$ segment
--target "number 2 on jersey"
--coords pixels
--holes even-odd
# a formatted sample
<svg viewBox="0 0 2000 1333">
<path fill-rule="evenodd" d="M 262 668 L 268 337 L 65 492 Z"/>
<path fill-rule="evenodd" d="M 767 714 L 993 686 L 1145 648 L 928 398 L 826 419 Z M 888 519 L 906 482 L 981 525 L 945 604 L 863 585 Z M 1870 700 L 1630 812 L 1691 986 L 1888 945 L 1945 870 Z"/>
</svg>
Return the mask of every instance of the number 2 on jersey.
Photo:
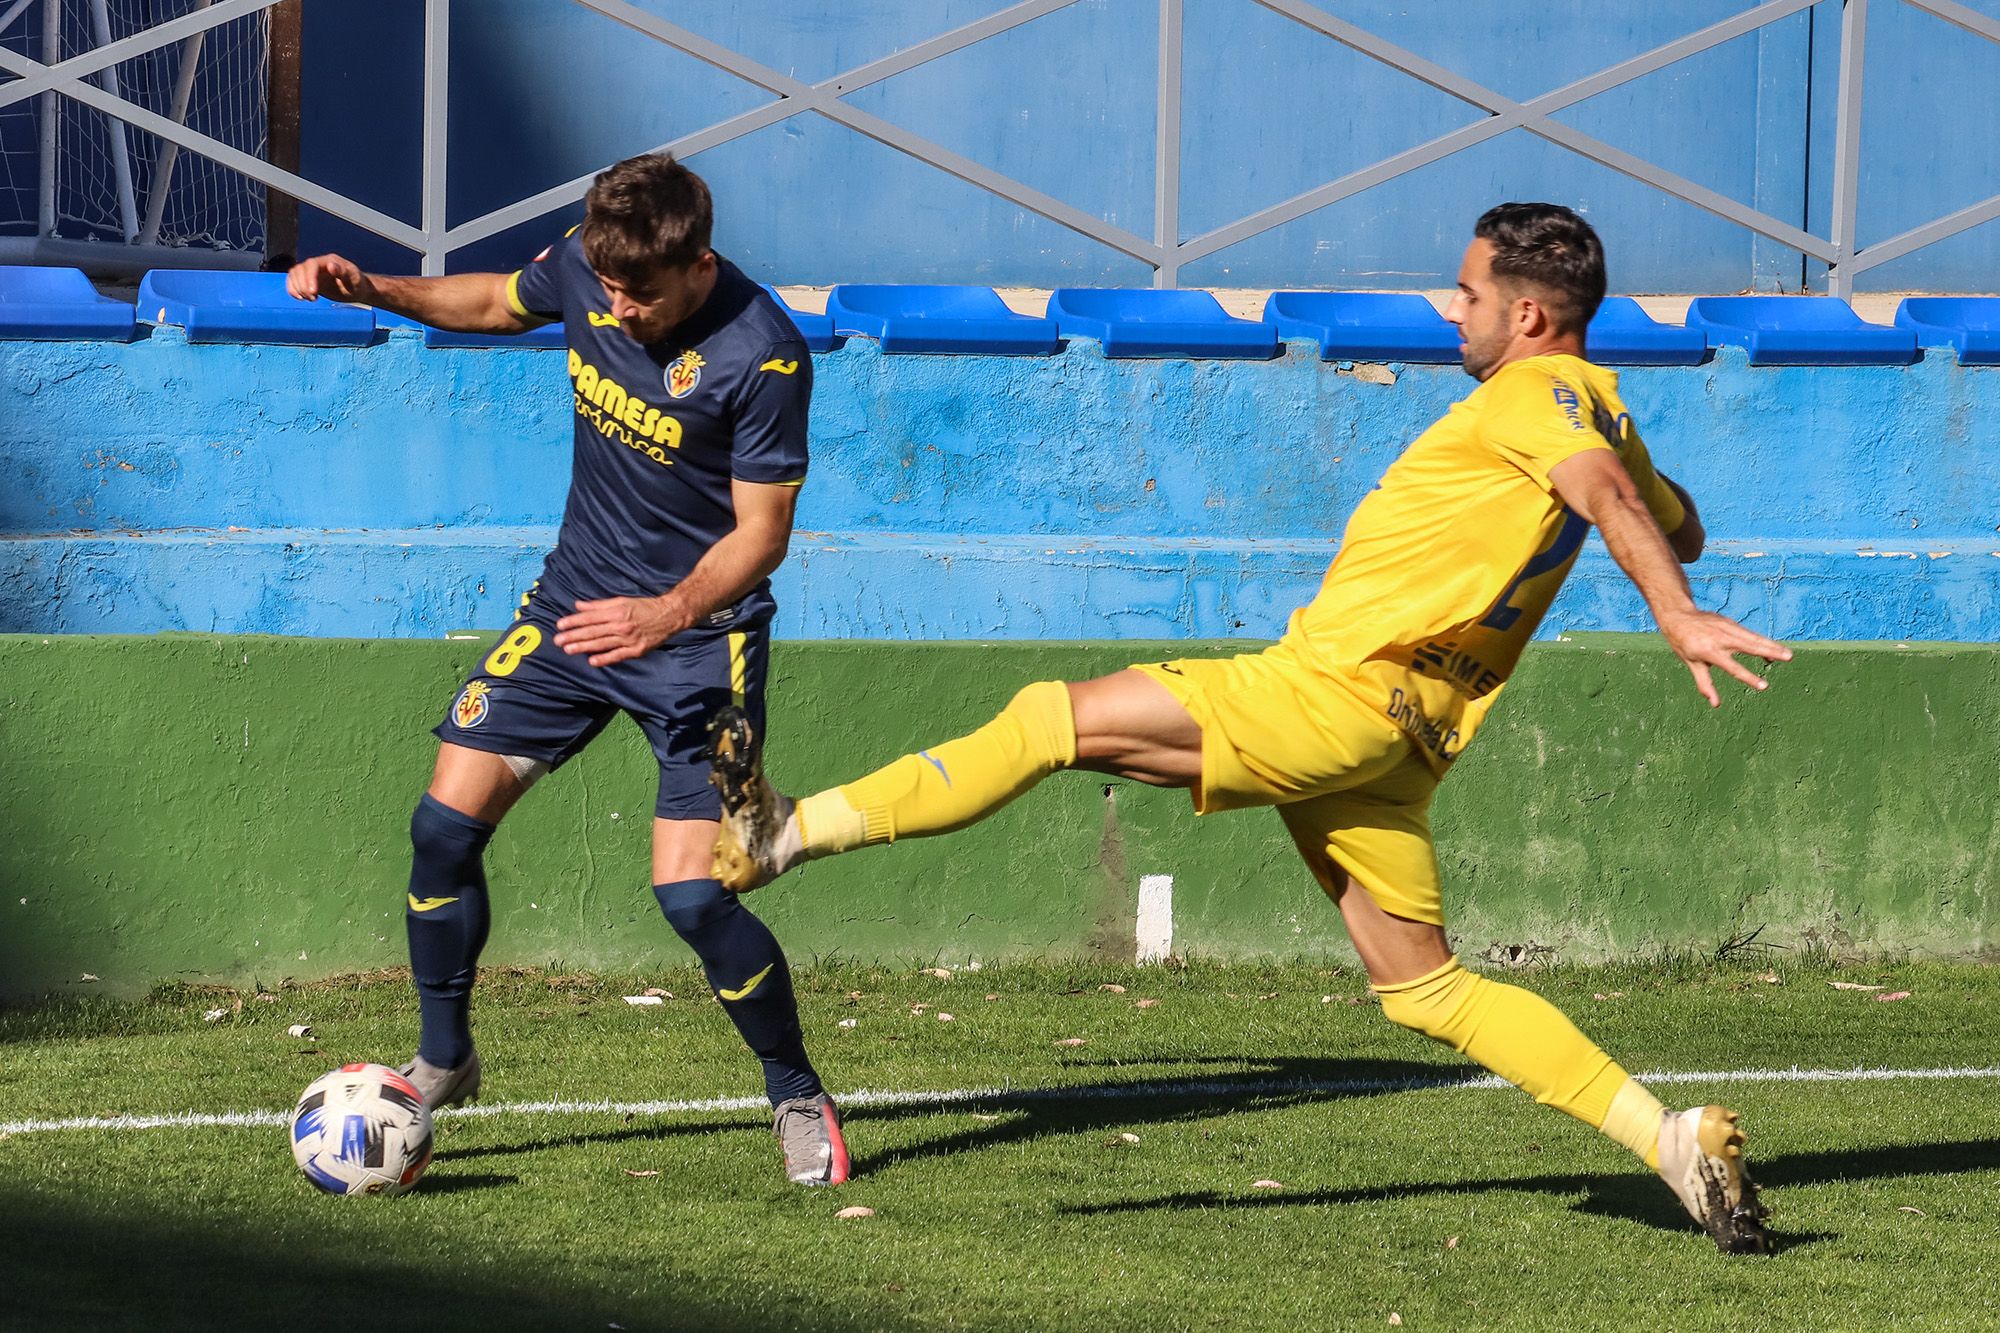
<svg viewBox="0 0 2000 1333">
<path fill-rule="evenodd" d="M 1522 609 L 1511 605 L 1514 595 L 1524 583 L 1563 565 L 1573 556 L 1581 545 L 1590 527 L 1590 523 L 1575 512 L 1565 512 L 1563 523 L 1547 547 L 1533 557 L 1507 586 L 1486 616 L 1479 622 L 1481 626 L 1505 632 L 1512 627 L 1522 614 Z"/>
<path fill-rule="evenodd" d="M 542 629 L 533 625 L 523 625 L 509 633 L 496 647 L 486 660 L 483 668 L 486 674 L 497 677 L 505 677 L 512 674 L 526 657 L 536 649 L 542 640 Z"/>
</svg>

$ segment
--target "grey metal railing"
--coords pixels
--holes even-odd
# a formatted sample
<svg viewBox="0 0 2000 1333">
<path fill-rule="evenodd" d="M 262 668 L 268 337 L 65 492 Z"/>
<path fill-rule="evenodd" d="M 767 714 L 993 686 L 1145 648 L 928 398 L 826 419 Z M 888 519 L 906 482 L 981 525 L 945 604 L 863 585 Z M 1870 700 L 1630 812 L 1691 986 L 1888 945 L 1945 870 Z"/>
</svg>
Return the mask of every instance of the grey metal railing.
<svg viewBox="0 0 2000 1333">
<path fill-rule="evenodd" d="M 1824 263 L 1831 293 L 1851 296 L 1857 275 L 2000 217 L 2000 194 L 1864 248 L 1856 243 L 1866 23 L 1871 0 L 1843 0 L 1830 228 L 1824 237 L 1735 200 L 1552 119 L 1556 112 L 1809 9 L 1817 0 L 1771 0 L 1525 102 L 1510 98 L 1301 0 L 1253 0 L 1277 14 L 1487 113 L 1481 119 L 1188 240 L 1180 237 L 1183 0 L 1159 0 L 1155 214 L 1152 237 L 1137 235 L 850 104 L 844 99 L 863 88 L 1076 4 L 1081 0 L 1028 0 L 815 84 L 793 78 L 623 0 L 569 0 L 775 95 L 772 102 L 681 136 L 660 147 L 687 157 L 799 115 L 819 115 L 1153 267 L 1157 286 L 1175 286 L 1185 265 L 1512 130 L 1523 130 Z M 582 199 L 592 175 L 578 177 L 451 228 L 446 221 L 450 0 L 425 0 L 421 223 L 414 227 L 117 96 L 91 79 L 119 62 L 269 8 L 280 0 L 216 0 L 205 9 L 47 65 L 0 47 L 0 69 L 18 76 L 0 88 L 0 107 L 42 94 L 72 99 L 421 254 L 423 273 L 442 273 L 449 253 Z M 1908 5 L 1999 44 L 2000 24 L 1951 0 L 1879 0 Z M 18 0 L 0 18 L 0 31 L 28 6 Z"/>
</svg>

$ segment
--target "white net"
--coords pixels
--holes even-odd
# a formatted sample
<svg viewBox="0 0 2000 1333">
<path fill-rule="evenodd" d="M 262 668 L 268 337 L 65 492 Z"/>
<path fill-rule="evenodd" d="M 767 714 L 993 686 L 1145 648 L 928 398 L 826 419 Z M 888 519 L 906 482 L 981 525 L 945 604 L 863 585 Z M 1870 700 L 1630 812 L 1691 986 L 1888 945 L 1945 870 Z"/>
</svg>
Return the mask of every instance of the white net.
<svg viewBox="0 0 2000 1333">
<path fill-rule="evenodd" d="M 0 110 L 0 199 L 9 232 L 33 234 L 43 197 L 53 189 L 56 237 L 261 251 L 265 236 L 265 187 L 190 150 L 179 149 L 70 98 L 58 99 L 55 180 L 42 182 L 38 159 L 44 99 L 38 97 Z M 260 159 L 265 156 L 268 71 L 268 17 L 262 11 L 128 60 L 91 79 L 100 88 Z M 207 7 L 208 0 L 37 0 L 4 36 L 8 47 L 46 60 L 40 49 L 44 4 L 56 3 L 62 10 L 60 57 L 72 56 Z"/>
<path fill-rule="evenodd" d="M 33 235 L 37 223 L 38 134 L 37 108 L 40 98 L 0 107 L 0 235 Z M 32 7 L 14 20 L 0 36 L 0 45 L 20 54 L 36 58 L 39 45 L 30 32 L 40 22 L 36 7 Z M 0 14 L 13 7 L 7 4 Z"/>
</svg>

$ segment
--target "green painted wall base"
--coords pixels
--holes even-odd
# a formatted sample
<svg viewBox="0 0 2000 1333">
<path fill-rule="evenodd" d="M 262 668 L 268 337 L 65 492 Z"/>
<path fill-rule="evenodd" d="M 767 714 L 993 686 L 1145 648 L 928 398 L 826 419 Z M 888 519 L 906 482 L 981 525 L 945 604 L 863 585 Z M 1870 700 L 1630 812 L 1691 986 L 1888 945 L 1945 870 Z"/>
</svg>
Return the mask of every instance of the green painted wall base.
<svg viewBox="0 0 2000 1333">
<path fill-rule="evenodd" d="M 1763 941 L 1957 958 L 1988 955 L 2000 916 L 1993 803 L 2000 748 L 1989 718 L 2000 693 L 2000 647 L 1808 644 L 1760 698 L 1737 689 L 1712 713 L 1656 638 L 1597 636 L 1534 647 L 1495 716 L 1440 794 L 1435 819 L 1457 947 L 1474 958 L 1498 946 L 1544 946 L 1578 961 L 1716 943 L 1761 928 Z M 0 993 L 20 995 L 92 985 L 128 992 L 175 978 L 249 983 L 401 964 L 408 813 L 427 779 L 435 742 L 427 734 L 485 641 L 3 636 L 0 650 Z M 1173 951 L 1221 957 L 1350 956 L 1338 922 L 1269 813 L 1192 817 L 1184 794 L 1064 773 L 973 830 L 816 864 L 752 899 L 794 956 L 962 964 L 973 960 L 1088 954 L 1130 960 L 1141 877 L 1173 876 Z M 488 859 L 496 916 L 486 961 L 632 970 L 687 958 L 650 895 L 648 850 L 655 769 L 637 728 L 620 721 L 585 755 L 540 786 L 500 830 Z M 781 643 L 774 663 L 771 772 L 782 788 L 813 790 L 978 724 L 1028 680 L 1093 676 L 1151 656 L 1189 655 L 1189 644 L 913 644 Z"/>
</svg>

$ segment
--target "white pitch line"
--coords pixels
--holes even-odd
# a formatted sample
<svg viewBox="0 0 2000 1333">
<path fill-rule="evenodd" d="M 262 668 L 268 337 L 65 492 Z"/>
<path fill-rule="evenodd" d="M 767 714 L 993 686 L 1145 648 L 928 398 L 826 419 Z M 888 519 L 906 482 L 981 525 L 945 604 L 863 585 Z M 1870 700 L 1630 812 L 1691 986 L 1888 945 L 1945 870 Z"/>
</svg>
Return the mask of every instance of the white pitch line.
<svg viewBox="0 0 2000 1333">
<path fill-rule="evenodd" d="M 1513 1085 L 1490 1075 L 1445 1075 L 1432 1078 L 1327 1080 L 1164 1080 L 1127 1084 L 1050 1087 L 992 1087 L 930 1091 L 854 1090 L 836 1098 L 844 1107 L 985 1104 L 1002 1101 L 1060 1102 L 1184 1097 L 1257 1097 L 1321 1093 L 1378 1094 L 1416 1091 L 1508 1089 Z M 2000 1079 L 2000 1066 L 1979 1067 L 1808 1069 L 1799 1068 L 1722 1071 L 1651 1071 L 1636 1076 L 1644 1084 L 1820 1083 Z M 439 1118 L 578 1115 L 652 1116 L 740 1111 L 768 1107 L 763 1097 L 741 1096 L 720 1098 L 640 1101 L 551 1100 L 473 1105 L 440 1111 Z M 0 1137 L 63 1131 L 225 1127 L 279 1127 L 288 1123 L 288 1113 L 272 1111 L 210 1113 L 186 1112 L 138 1116 L 109 1116 L 0 1122 Z"/>
</svg>

